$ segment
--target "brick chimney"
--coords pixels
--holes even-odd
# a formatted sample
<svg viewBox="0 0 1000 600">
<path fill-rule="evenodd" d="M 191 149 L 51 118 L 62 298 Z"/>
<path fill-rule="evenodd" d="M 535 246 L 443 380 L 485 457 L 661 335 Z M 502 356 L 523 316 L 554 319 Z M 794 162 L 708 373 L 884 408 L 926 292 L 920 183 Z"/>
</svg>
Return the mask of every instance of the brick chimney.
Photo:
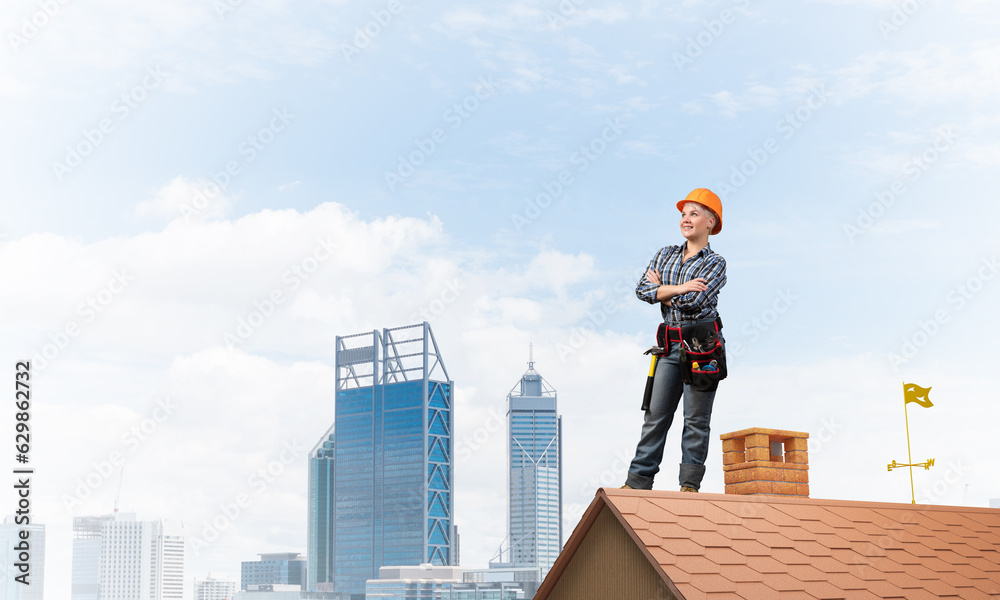
<svg viewBox="0 0 1000 600">
<path fill-rule="evenodd" d="M 762 428 L 751 428 L 721 435 L 724 457 L 725 494 L 756 495 L 771 495 L 809 497 L 808 476 L 808 433 Z"/>
</svg>

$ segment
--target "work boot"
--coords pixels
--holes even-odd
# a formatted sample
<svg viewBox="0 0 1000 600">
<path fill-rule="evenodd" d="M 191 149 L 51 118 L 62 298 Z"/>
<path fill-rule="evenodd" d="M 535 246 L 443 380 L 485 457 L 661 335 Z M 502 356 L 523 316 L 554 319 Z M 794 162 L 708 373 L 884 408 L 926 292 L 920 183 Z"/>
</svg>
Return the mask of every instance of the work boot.
<svg viewBox="0 0 1000 600">
<path fill-rule="evenodd" d="M 693 487 L 689 486 L 681 486 L 680 488 L 680 492 L 691 492 L 696 493 L 699 491 Z"/>
</svg>

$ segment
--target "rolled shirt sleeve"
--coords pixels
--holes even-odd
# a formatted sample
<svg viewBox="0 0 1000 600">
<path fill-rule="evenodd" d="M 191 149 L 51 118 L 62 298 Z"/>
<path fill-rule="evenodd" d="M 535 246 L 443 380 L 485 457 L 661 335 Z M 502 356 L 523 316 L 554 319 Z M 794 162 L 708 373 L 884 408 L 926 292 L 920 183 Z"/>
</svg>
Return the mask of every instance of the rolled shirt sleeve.
<svg viewBox="0 0 1000 600">
<path fill-rule="evenodd" d="M 647 270 L 643 272 L 636 287 L 636 296 L 640 299 L 651 304 L 657 304 L 656 294 L 659 286 L 648 281 L 646 274 L 649 270 L 653 270 L 657 272 L 661 272 L 662 266 L 663 254 L 666 248 L 662 248 L 654 257 L 650 262 Z"/>
</svg>

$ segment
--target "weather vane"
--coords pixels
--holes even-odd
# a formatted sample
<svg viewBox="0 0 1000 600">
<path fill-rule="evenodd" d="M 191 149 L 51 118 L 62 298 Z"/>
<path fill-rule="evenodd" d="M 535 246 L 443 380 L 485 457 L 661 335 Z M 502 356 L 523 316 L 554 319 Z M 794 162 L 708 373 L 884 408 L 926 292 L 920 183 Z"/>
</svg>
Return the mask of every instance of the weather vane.
<svg viewBox="0 0 1000 600">
<path fill-rule="evenodd" d="M 929 392 L 931 388 L 923 388 L 911 383 L 903 383 L 904 395 L 904 414 L 906 421 L 907 447 L 908 453 L 908 464 L 901 464 L 894 460 L 888 464 L 888 470 L 891 471 L 895 468 L 908 467 L 910 472 L 911 492 L 911 502 L 915 505 L 915 498 L 912 469 L 914 467 L 922 467 L 926 470 L 933 466 L 935 459 L 931 458 L 922 463 L 912 463 L 908 425 L 907 404 L 912 402 L 928 409 L 934 405 L 929 399 Z"/>
</svg>

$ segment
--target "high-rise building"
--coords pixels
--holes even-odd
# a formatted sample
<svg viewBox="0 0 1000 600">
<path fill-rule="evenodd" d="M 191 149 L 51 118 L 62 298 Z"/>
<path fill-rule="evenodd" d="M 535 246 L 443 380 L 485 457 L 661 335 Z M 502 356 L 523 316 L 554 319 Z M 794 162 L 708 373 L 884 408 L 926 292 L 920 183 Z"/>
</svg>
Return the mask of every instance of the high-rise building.
<svg viewBox="0 0 1000 600">
<path fill-rule="evenodd" d="M 44 596 L 45 527 L 41 524 L 17 524 L 12 516 L 6 518 L 4 523 L 0 525 L 0 596 L 5 600 L 42 600 Z"/>
<path fill-rule="evenodd" d="M 336 337 L 335 444 L 332 430 L 325 435 L 311 456 L 309 551 L 316 557 L 317 573 L 311 584 L 320 587 L 324 581 L 332 581 L 334 590 L 362 597 L 366 580 L 377 578 L 380 567 L 419 564 L 454 565 L 458 553 L 453 518 L 453 383 L 449 378 L 431 328 L 426 322 L 416 325 Z"/>
<path fill-rule="evenodd" d="M 307 548 L 308 566 L 308 590 L 318 590 L 317 582 L 333 582 L 333 568 L 332 521 L 334 502 L 332 491 L 334 472 L 335 446 L 335 427 L 332 425 L 309 454 L 308 471 L 308 544 Z"/>
<path fill-rule="evenodd" d="M 561 418 L 557 413 L 557 393 L 534 368 L 534 358 L 530 356 L 527 370 L 508 396 L 508 476 L 509 490 L 508 523 L 509 565 L 515 568 L 536 567 L 544 578 L 562 549 L 562 485 Z"/>
<path fill-rule="evenodd" d="M 182 600 L 184 575 L 184 539 L 182 526 L 166 520 L 137 521 L 132 513 L 116 513 L 109 515 L 94 517 L 78 517 L 74 519 L 72 600 L 132 600 L 139 597 L 151 600 Z"/>
<path fill-rule="evenodd" d="M 266 584 L 299 585 L 301 590 L 307 586 L 307 560 L 297 552 L 286 552 L 282 553 L 263 553 L 259 554 L 260 559 L 256 561 L 245 561 L 241 563 L 241 590 L 248 590 L 250 586 Z"/>
<path fill-rule="evenodd" d="M 217 577 L 210 573 L 207 578 L 195 578 L 194 583 L 194 593 L 193 600 L 233 600 L 239 586 L 237 580 L 221 577 Z"/>
</svg>

